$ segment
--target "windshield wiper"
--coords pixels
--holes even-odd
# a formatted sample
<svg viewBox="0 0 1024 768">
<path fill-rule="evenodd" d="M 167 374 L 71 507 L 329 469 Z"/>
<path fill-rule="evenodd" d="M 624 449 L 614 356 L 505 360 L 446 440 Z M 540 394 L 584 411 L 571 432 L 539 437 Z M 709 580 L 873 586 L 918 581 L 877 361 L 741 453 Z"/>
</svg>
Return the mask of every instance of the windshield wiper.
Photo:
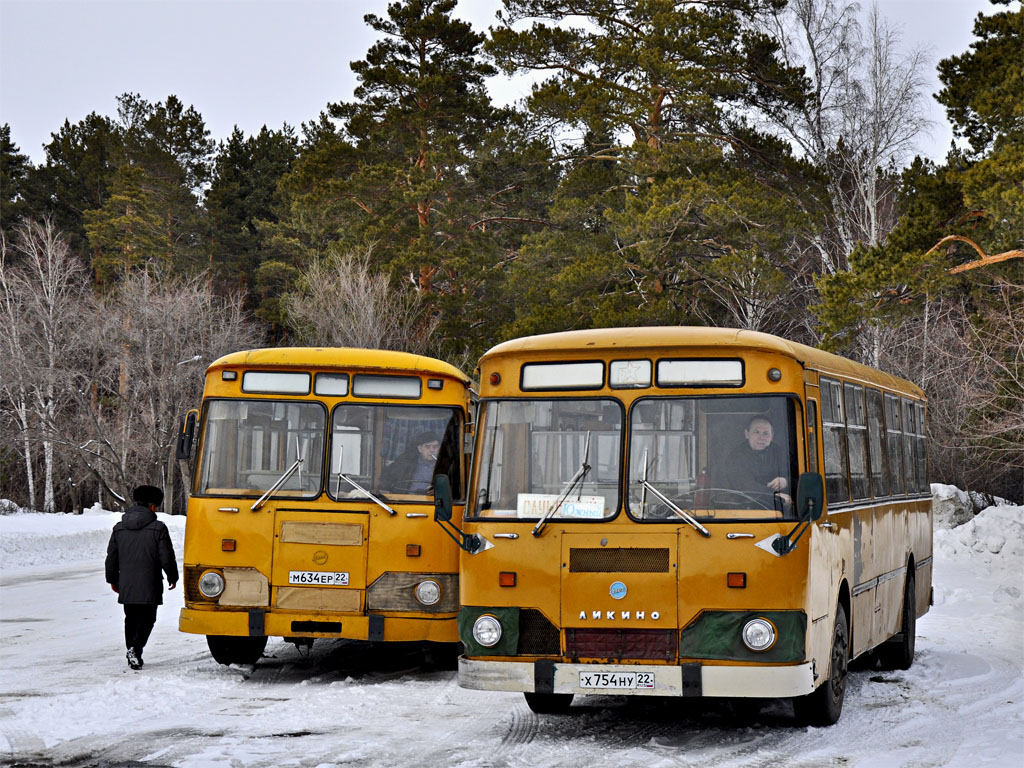
<svg viewBox="0 0 1024 768">
<path fill-rule="evenodd" d="M 298 435 L 296 435 L 296 451 L 297 459 L 267 491 L 251 506 L 251 511 L 255 512 L 282 486 L 301 465 L 303 461 L 301 454 Z M 300 475 L 300 488 L 301 486 L 301 473 Z"/>
<path fill-rule="evenodd" d="M 669 507 L 678 517 L 691 526 L 705 537 L 710 537 L 710 532 L 691 515 L 682 509 L 674 502 L 666 496 L 647 480 L 647 471 L 648 467 L 647 456 L 647 452 L 645 449 L 643 460 L 643 475 L 639 481 L 641 486 L 644 491 L 649 491 L 658 499 Z M 645 501 L 646 497 L 641 497 Z"/>
<path fill-rule="evenodd" d="M 554 513 L 564 502 L 579 482 L 580 486 L 580 496 L 582 493 L 582 482 L 591 467 L 588 463 L 590 440 L 590 431 L 588 430 L 585 443 L 584 456 L 579 469 L 567 483 L 564 491 L 551 507 L 547 510 L 535 526 L 532 532 L 533 537 L 539 537 L 543 529 L 547 522 Z"/>
<path fill-rule="evenodd" d="M 397 514 L 395 510 L 364 488 L 358 483 L 347 475 L 342 471 L 343 463 L 343 453 L 344 449 L 342 445 L 339 449 L 339 468 L 338 477 L 344 480 L 355 489 L 360 492 L 389 513 L 392 517 Z M 340 485 L 338 490 L 340 495 Z"/>
</svg>

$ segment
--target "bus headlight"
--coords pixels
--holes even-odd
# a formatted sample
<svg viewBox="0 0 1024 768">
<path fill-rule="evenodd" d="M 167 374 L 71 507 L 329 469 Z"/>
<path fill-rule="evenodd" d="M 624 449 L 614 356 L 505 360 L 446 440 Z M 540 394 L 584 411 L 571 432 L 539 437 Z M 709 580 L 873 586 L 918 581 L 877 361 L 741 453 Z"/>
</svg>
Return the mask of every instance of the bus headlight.
<svg viewBox="0 0 1024 768">
<path fill-rule="evenodd" d="M 747 622 L 742 629 L 742 639 L 745 645 L 751 650 L 757 652 L 765 651 L 772 647 L 776 640 L 776 634 L 775 627 L 768 621 L 762 618 L 756 618 Z"/>
<path fill-rule="evenodd" d="M 415 596 L 418 602 L 426 606 L 434 605 L 440 601 L 442 595 L 442 591 L 438 582 L 431 580 L 425 580 L 418 583 L 415 588 Z"/>
<path fill-rule="evenodd" d="M 204 596 L 211 599 L 218 597 L 223 593 L 225 586 L 225 582 L 221 574 L 215 571 L 206 571 L 199 579 L 198 586 L 200 593 Z"/>
<path fill-rule="evenodd" d="M 483 615 L 477 618 L 473 626 L 472 634 L 477 643 L 485 647 L 492 647 L 500 641 L 502 634 L 502 628 L 500 622 L 494 616 L 488 615 Z"/>
</svg>

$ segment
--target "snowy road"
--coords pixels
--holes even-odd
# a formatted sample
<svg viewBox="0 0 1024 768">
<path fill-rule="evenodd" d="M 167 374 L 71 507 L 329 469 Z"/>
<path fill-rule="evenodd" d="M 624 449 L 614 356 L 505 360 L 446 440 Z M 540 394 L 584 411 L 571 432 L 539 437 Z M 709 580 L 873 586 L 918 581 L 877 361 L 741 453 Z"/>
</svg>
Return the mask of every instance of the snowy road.
<svg viewBox="0 0 1024 768">
<path fill-rule="evenodd" d="M 307 657 L 283 642 L 272 641 L 256 668 L 220 667 L 209 657 L 203 638 L 176 632 L 181 590 L 167 594 L 141 672 L 129 671 L 122 654 L 122 614 L 102 575 L 102 554 L 69 565 L 76 552 L 93 552 L 116 517 L 94 520 L 91 528 L 26 548 L 31 536 L 0 518 L 0 553 L 7 562 L 46 562 L 23 553 L 52 547 L 54 565 L 3 566 L 0 584 L 0 761 L 13 766 L 591 766 L 948 766 L 1024 766 L 1024 583 L 1024 508 L 990 508 L 969 525 L 936 534 L 935 607 L 918 625 L 918 657 L 909 672 L 853 672 L 841 722 L 827 730 L 793 726 L 787 702 L 768 701 L 758 714 L 723 703 L 591 696 L 578 701 L 568 716 L 538 716 L 528 710 L 520 694 L 460 690 L 453 672 L 428 669 L 410 649 L 379 651 L 340 642 L 319 641 Z"/>
</svg>

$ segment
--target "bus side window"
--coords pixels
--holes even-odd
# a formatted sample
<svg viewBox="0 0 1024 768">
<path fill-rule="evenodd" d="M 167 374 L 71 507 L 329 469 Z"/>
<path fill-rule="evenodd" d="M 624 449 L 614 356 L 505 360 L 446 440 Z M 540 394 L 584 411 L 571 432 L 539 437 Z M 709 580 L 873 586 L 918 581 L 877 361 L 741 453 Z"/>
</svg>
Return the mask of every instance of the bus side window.
<svg viewBox="0 0 1024 768">
<path fill-rule="evenodd" d="M 905 493 L 904 476 L 902 458 L 902 432 L 899 401 L 897 396 L 886 393 L 884 396 L 886 416 L 886 423 L 888 454 L 892 494 L 899 495 Z"/>
<path fill-rule="evenodd" d="M 916 413 L 917 436 L 916 440 L 917 448 L 917 478 L 918 482 L 917 491 L 927 493 L 930 489 L 927 474 L 927 447 L 924 414 L 924 405 L 918 402 L 913 405 Z"/>
<path fill-rule="evenodd" d="M 918 446 L 916 438 L 916 430 L 914 404 L 909 400 L 901 399 L 903 419 L 903 455 L 904 485 L 906 493 L 915 493 L 918 488 L 918 481 L 916 475 L 916 470 L 918 465 L 916 453 Z"/>
<path fill-rule="evenodd" d="M 858 385 L 845 384 L 847 427 L 847 436 L 849 451 L 849 461 L 851 493 L 853 499 L 865 499 L 871 496 L 868 480 L 867 435 L 863 386 Z"/>
<path fill-rule="evenodd" d="M 843 412 L 843 400 L 840 382 L 822 378 L 820 383 L 822 426 L 822 433 L 827 500 L 830 505 L 846 502 L 850 499 L 847 472 L 847 457 L 846 430 Z"/>
<path fill-rule="evenodd" d="M 807 432 L 808 472 L 818 472 L 818 467 L 817 448 L 818 444 L 817 409 L 817 402 L 810 398 L 807 402 Z"/>
<path fill-rule="evenodd" d="M 869 457 L 870 461 L 872 485 L 875 498 L 884 497 L 890 495 L 890 488 L 889 465 L 885 453 L 884 423 L 883 402 L 882 393 L 876 389 L 870 387 L 867 391 L 868 398 L 867 407 Z"/>
</svg>

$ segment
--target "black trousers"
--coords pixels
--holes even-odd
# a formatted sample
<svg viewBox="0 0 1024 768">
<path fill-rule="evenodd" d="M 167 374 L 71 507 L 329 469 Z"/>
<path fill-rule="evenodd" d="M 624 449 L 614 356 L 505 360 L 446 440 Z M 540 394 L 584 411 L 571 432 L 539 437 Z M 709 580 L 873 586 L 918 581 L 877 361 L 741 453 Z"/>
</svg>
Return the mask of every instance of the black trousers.
<svg viewBox="0 0 1024 768">
<path fill-rule="evenodd" d="M 140 656 L 148 640 L 155 623 L 158 608 L 157 604 L 124 604 L 125 624 L 125 640 L 127 649 L 134 649 Z"/>
</svg>

